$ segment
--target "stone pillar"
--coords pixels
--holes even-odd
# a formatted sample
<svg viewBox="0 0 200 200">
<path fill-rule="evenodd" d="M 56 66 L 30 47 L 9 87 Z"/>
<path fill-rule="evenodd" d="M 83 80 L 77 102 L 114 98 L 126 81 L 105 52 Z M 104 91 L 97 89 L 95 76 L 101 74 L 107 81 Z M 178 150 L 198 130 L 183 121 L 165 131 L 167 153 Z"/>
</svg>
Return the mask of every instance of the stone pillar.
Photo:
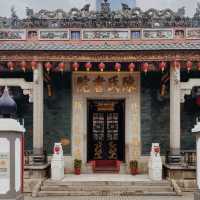
<svg viewBox="0 0 200 200">
<path fill-rule="evenodd" d="M 198 189 L 194 194 L 194 200 L 200 200 L 200 123 L 198 120 L 197 123 L 192 130 L 192 134 L 193 132 L 196 136 L 196 172 L 197 188 Z"/>
<path fill-rule="evenodd" d="M 196 172 L 197 186 L 198 190 L 194 193 L 194 200 L 200 200 L 200 132 L 199 132 L 196 137 L 196 160 L 197 158 L 196 165 Z"/>
<path fill-rule="evenodd" d="M 169 159 L 172 160 L 168 162 L 172 162 L 176 163 L 180 162 L 180 100 L 181 96 L 180 77 L 180 68 L 179 63 L 172 63 L 170 67 L 170 155 Z M 175 64 L 176 66 L 176 67 L 174 66 Z"/>
<path fill-rule="evenodd" d="M 43 67 L 41 63 L 39 63 L 37 67 L 38 68 L 34 70 L 33 75 L 34 80 L 33 85 L 33 149 L 34 155 L 42 155 L 43 153 L 43 99 L 44 101 L 43 94 Z"/>
</svg>

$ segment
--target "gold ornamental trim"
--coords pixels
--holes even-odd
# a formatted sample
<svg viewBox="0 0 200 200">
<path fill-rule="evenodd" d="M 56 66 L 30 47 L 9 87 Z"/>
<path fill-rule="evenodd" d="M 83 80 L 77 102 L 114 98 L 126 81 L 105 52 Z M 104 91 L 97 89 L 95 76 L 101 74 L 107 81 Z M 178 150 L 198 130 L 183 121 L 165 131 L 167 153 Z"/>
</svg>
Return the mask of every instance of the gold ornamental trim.
<svg viewBox="0 0 200 200">
<path fill-rule="evenodd" d="M 62 61 L 65 62 L 89 62 L 87 61 L 94 62 L 133 62 L 156 61 L 172 61 L 176 60 L 185 61 L 189 60 L 194 61 L 200 61 L 200 51 L 194 51 L 190 50 L 186 51 L 176 51 L 170 50 L 172 51 L 151 51 L 117 52 L 77 52 L 79 51 L 73 52 L 57 52 L 27 51 L 1 51 L 0 56 L 0 62 L 7 61 L 31 61 L 33 60 L 41 62 L 47 61 L 58 62 Z"/>
</svg>

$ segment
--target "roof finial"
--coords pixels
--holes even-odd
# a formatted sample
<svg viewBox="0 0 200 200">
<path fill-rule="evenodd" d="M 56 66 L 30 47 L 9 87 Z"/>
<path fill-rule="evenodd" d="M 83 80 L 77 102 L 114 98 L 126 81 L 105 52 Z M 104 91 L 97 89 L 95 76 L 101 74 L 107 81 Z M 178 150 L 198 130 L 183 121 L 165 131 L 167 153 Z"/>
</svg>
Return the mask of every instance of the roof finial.
<svg viewBox="0 0 200 200">
<path fill-rule="evenodd" d="M 10 97 L 8 88 L 9 87 L 5 86 L 3 94 L 0 99 L 0 114 L 5 118 L 11 118 L 9 117 L 15 114 L 17 110 L 17 106 L 15 101 Z"/>
</svg>

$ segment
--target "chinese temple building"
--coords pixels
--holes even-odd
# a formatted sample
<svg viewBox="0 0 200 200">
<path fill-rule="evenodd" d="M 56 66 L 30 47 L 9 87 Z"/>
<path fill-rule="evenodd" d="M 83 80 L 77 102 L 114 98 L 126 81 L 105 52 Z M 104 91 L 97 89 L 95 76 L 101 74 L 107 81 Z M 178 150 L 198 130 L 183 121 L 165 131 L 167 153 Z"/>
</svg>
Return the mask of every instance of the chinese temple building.
<svg viewBox="0 0 200 200">
<path fill-rule="evenodd" d="M 81 159 L 83 163 L 82 173 L 93 173 L 92 161 L 101 160 L 105 162 L 111 160 L 120 161 L 120 174 L 129 173 L 129 161 L 138 160 L 140 173 L 147 173 L 147 165 L 152 143 L 159 143 L 163 159 L 168 169 L 172 165 L 181 165 L 184 157 L 187 165 L 192 164 L 191 169 L 195 170 L 195 151 L 195 137 L 190 133 L 200 114 L 200 4 L 197 8 L 193 18 L 185 17 L 184 7 L 175 12 L 169 9 L 161 10 L 151 9 L 143 12 L 140 8 L 130 8 L 124 3 L 120 11 L 111 11 L 109 3 L 105 0 L 101 5 L 101 11 L 90 11 L 89 5 L 84 6 L 81 10 L 73 8 L 68 12 L 58 9 L 54 11 L 42 10 L 35 12 L 28 7 L 26 11 L 27 15 L 26 19 L 19 19 L 13 8 L 10 18 L 0 17 L 0 80 L 1 94 L 7 85 L 18 106 L 17 117 L 25 125 L 26 131 L 25 137 L 26 163 L 32 165 L 42 162 L 45 154 L 51 159 L 52 150 L 55 142 L 62 142 L 65 158 L 65 167 L 67 172 L 73 172 L 73 159 Z"/>
</svg>

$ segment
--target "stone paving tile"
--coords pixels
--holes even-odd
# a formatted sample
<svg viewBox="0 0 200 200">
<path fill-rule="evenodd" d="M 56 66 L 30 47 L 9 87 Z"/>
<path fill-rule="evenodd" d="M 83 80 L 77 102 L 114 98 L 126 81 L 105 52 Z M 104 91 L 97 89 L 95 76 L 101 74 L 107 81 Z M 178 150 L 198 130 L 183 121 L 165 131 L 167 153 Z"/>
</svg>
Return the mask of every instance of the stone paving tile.
<svg viewBox="0 0 200 200">
<path fill-rule="evenodd" d="M 160 197 L 149 196 L 144 197 L 140 196 L 126 197 L 119 197 L 115 196 L 109 197 L 104 197 L 100 196 L 96 197 L 86 197 L 88 196 L 82 197 L 78 197 L 80 196 L 75 197 L 71 196 L 65 197 L 45 197 L 39 198 L 25 197 L 25 200 L 193 200 L 193 193 L 187 193 L 183 195 L 185 196 L 177 197 L 164 197 L 160 196 Z"/>
</svg>

